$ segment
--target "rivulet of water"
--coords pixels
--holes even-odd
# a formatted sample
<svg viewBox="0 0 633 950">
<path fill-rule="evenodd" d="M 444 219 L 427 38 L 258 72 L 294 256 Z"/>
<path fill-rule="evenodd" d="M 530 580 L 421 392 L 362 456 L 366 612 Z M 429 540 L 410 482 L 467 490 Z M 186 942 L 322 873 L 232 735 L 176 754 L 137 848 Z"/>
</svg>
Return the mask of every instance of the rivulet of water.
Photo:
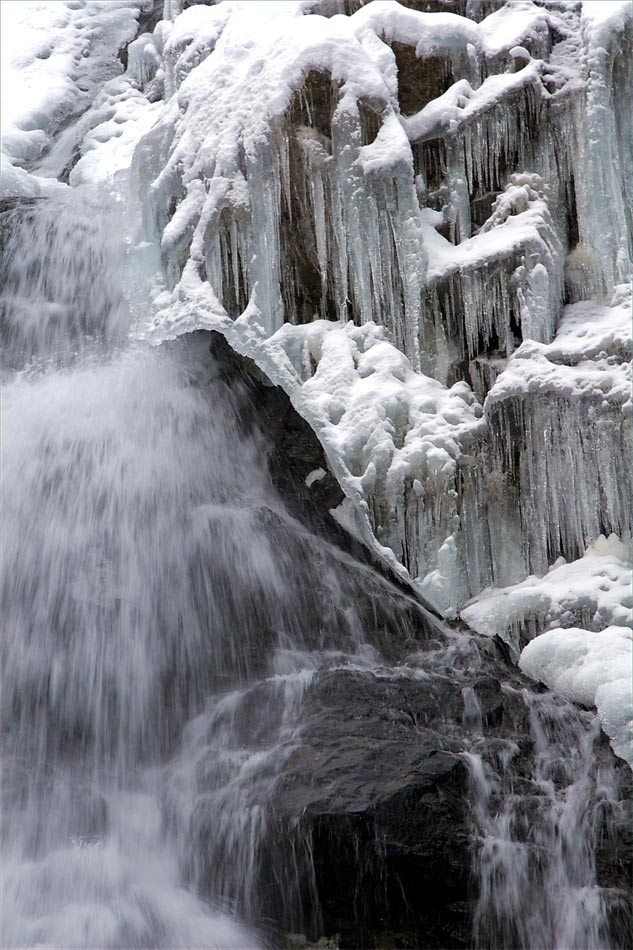
<svg viewBox="0 0 633 950">
<path fill-rule="evenodd" d="M 528 732 L 524 740 L 532 747 L 533 757 L 529 770 L 521 766 L 522 751 L 515 741 L 501 741 L 486 763 L 477 750 L 466 754 L 471 777 L 473 811 L 481 843 L 476 852 L 477 877 L 480 890 L 474 916 L 474 939 L 476 948 L 519 947 L 529 950 L 604 950 L 621 945 L 609 922 L 614 902 L 622 901 L 622 895 L 611 894 L 597 884 L 596 844 L 604 833 L 604 819 L 618 808 L 617 782 L 610 763 L 600 767 L 596 760 L 595 745 L 599 735 L 599 722 L 593 714 L 583 714 L 552 694 L 536 694 L 524 688 L 519 697 L 527 708 Z"/>
</svg>

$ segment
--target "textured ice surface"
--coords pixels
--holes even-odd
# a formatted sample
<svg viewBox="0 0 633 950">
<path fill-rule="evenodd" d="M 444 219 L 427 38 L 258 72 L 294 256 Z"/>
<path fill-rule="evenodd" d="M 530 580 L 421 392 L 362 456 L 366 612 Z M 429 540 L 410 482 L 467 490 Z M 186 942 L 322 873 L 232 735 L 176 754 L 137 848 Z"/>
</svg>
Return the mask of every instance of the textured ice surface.
<svg viewBox="0 0 633 950">
<path fill-rule="evenodd" d="M 380 544 L 396 554 L 399 562 L 405 566 L 419 591 L 442 610 L 449 607 L 455 596 L 448 579 L 436 566 L 442 558 L 455 561 L 453 530 L 458 523 L 456 480 L 458 459 L 464 443 L 470 442 L 481 427 L 481 407 L 467 384 L 460 382 L 448 388 L 433 379 L 413 371 L 406 357 L 386 340 L 384 330 L 371 323 L 364 327 L 320 321 L 301 327 L 283 326 L 267 344 L 273 354 L 278 346 L 290 362 L 284 368 L 295 377 L 284 384 L 292 391 L 294 404 L 316 429 L 339 476 L 369 514 L 372 529 Z"/>
<path fill-rule="evenodd" d="M 507 490 L 519 512 L 523 562 L 526 572 L 542 574 L 561 555 L 570 560 L 576 559 L 599 534 L 626 536 L 632 531 L 631 425 L 630 294 L 625 288 L 617 288 L 611 307 L 587 303 L 567 307 L 555 339 L 548 345 L 526 340 L 516 351 L 494 383 L 483 406 L 490 427 L 485 454 L 488 472 L 505 473 Z"/>
<path fill-rule="evenodd" d="M 609 539 L 599 538 L 588 548 L 583 557 L 570 563 L 558 562 L 542 577 L 532 576 L 517 584 L 503 589 L 492 588 L 483 591 L 461 611 L 461 617 L 477 632 L 487 636 L 501 636 L 517 648 L 520 635 L 529 637 L 555 627 L 584 626 L 591 630 L 599 630 L 611 625 L 633 627 L 633 595 L 631 589 L 631 548 L 612 535 Z"/>
<path fill-rule="evenodd" d="M 614 750 L 633 765 L 633 633 L 632 542 L 625 543 L 613 535 L 609 538 L 599 537 L 578 561 L 557 563 L 542 577 L 533 576 L 509 588 L 484 590 L 461 613 L 461 617 L 479 634 L 502 637 L 517 656 L 526 639 L 530 640 L 521 652 L 519 663 L 524 672 L 574 701 L 597 708 L 603 727 L 611 739 Z"/>
<path fill-rule="evenodd" d="M 631 337 L 631 292 L 629 286 L 623 285 L 617 288 L 610 306 L 588 301 L 569 306 L 565 309 L 554 339 L 548 345 L 531 339 L 520 346 L 488 395 L 489 406 L 513 394 L 543 392 L 557 392 L 564 396 L 592 397 L 615 408 L 628 406 L 626 411 L 630 413 L 631 395 L 631 358 L 633 347 Z"/>
</svg>

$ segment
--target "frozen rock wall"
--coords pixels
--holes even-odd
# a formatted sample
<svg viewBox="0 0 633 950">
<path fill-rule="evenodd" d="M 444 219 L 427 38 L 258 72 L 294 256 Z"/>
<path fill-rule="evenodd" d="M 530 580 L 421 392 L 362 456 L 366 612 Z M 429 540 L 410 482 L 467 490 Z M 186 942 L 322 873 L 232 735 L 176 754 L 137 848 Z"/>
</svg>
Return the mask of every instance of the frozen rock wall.
<svg viewBox="0 0 633 950">
<path fill-rule="evenodd" d="M 626 281 L 631 270 L 630 177 L 633 160 L 630 118 L 618 106 L 630 92 L 631 15 L 626 3 L 400 3 L 390 0 L 343 4 L 308 2 L 169 6 L 169 16 L 133 44 L 129 62 L 139 84 L 155 89 L 158 78 L 166 101 L 161 114 L 135 153 L 136 186 L 142 198 L 144 257 L 153 278 L 154 308 L 140 330 L 162 340 L 198 326 L 213 326 L 282 385 L 318 432 L 364 532 L 405 568 L 418 590 L 440 610 L 450 613 L 488 584 L 510 584 L 565 557 L 577 558 L 597 535 L 630 531 L 624 430 L 626 345 L 582 353 L 568 328 L 611 326 L 611 314 L 627 314 Z M 376 324 L 383 328 L 380 354 L 394 347 L 407 357 L 384 362 L 399 367 L 376 395 L 378 415 L 360 400 L 331 411 L 337 384 L 320 362 L 326 350 L 342 370 L 351 345 L 368 352 L 376 341 Z M 411 373 L 428 394 L 425 411 L 435 418 L 433 465 L 397 373 Z M 463 397 L 442 431 L 440 403 L 450 399 L 456 383 Z M 352 357 L 347 382 L 367 378 Z M 301 340 L 305 351 L 300 368 L 293 354 Z"/>
</svg>

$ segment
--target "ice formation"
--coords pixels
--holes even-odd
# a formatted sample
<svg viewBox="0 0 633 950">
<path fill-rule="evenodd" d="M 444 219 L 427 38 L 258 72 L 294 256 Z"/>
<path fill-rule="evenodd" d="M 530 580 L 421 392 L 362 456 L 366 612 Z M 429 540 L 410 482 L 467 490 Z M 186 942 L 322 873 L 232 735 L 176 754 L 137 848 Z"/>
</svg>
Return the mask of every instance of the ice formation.
<svg viewBox="0 0 633 950">
<path fill-rule="evenodd" d="M 38 194 L 64 166 L 72 184 L 122 177 L 132 160 L 130 215 L 139 221 L 133 253 L 146 282 L 133 289 L 138 334 L 158 342 L 198 328 L 215 329 L 284 389 L 321 438 L 331 467 L 347 495 L 345 520 L 437 610 L 451 617 L 483 589 L 529 583 L 563 559 L 576 564 L 599 535 L 631 535 L 630 275 L 632 254 L 633 146 L 629 101 L 633 58 L 631 3 L 563 0 L 400 4 L 395 0 L 189 3 L 108 2 L 46 4 L 20 59 L 22 82 L 47 86 L 43 118 L 27 96 L 9 95 L 11 108 L 4 152 L 10 193 Z M 117 76 L 111 50 L 132 38 L 140 14 L 148 26 L 129 47 L 127 69 Z M 82 54 L 109 36 L 84 79 Z M 50 135 L 64 123 L 68 126 L 50 148 Z"/>
<path fill-rule="evenodd" d="M 490 588 L 480 593 L 460 614 L 476 632 L 489 636 L 499 636 L 507 642 L 524 672 L 573 700 L 588 706 L 595 705 L 615 752 L 633 765 L 633 603 L 631 547 L 613 535 L 609 538 L 599 537 L 578 560 L 567 564 L 562 557 L 543 577 L 532 576 L 517 584 L 503 589 Z"/>
<path fill-rule="evenodd" d="M 578 627 L 598 631 L 612 625 L 633 627 L 633 595 L 631 591 L 631 550 L 614 536 L 608 538 L 600 537 L 587 550 L 581 559 L 568 563 L 561 557 L 543 577 L 531 576 L 518 584 L 505 588 L 490 588 L 483 591 L 461 611 L 461 615 L 471 628 L 486 636 L 500 636 L 518 653 L 522 642 L 555 627 Z"/>
</svg>

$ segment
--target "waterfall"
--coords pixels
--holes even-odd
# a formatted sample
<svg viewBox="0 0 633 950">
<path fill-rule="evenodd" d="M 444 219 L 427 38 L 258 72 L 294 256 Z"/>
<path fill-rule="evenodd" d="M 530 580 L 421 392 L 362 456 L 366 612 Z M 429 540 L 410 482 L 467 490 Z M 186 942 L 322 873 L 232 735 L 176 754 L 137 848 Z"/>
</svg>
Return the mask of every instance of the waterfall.
<svg viewBox="0 0 633 950">
<path fill-rule="evenodd" d="M 486 637 L 453 618 L 470 592 L 549 567 L 561 553 L 577 557 L 590 535 L 625 526 L 621 424 L 610 403 L 595 437 L 593 405 L 535 397 L 529 367 L 568 367 L 553 339 L 567 281 L 570 301 L 623 278 L 626 248 L 614 253 L 622 202 L 613 204 L 605 253 L 589 269 L 571 247 L 591 245 L 595 200 L 577 170 L 597 164 L 593 146 L 572 177 L 571 109 L 551 107 L 556 134 L 533 143 L 523 134 L 545 108 L 539 75 L 551 52 L 581 31 L 578 5 L 522 4 L 515 40 L 496 49 L 487 4 L 459 3 L 438 21 L 435 3 L 188 4 L 167 0 L 155 30 L 130 43 L 127 72 L 108 80 L 119 45 L 161 14 L 152 0 L 86 4 L 68 0 L 60 21 L 94 79 L 69 83 L 85 104 L 68 102 L 45 133 L 21 128 L 9 180 L 29 189 L 1 202 L 3 306 L 3 605 L 1 946 L 7 950 L 345 950 L 439 950 L 620 950 L 633 945 L 630 811 L 633 777 L 613 753 L 594 713 L 525 678 L 514 661 L 549 607 L 527 592 L 528 607 Z M 620 316 L 625 295 L 608 305 L 572 303 L 563 319 L 582 356 L 585 322 L 613 322 L 613 339 L 588 341 L 615 374 L 621 365 Z M 573 606 L 551 605 L 551 623 L 574 621 Z M 602 102 L 602 65 L 588 86 L 590 102 Z M 497 124 L 486 111 L 495 81 L 501 91 Z M 509 367 L 526 391 L 497 383 Z M 438 45 L 428 60 L 417 54 L 435 32 Z M 419 88 L 433 99 L 404 108 Z M 599 607 L 580 600 L 590 626 Z M 594 467 L 602 475 L 599 491 L 586 476 Z"/>
<path fill-rule="evenodd" d="M 112 234 L 117 219 L 97 211 L 90 196 L 78 195 L 16 209 L 8 214 L 5 260 L 8 364 L 3 403 L 4 565 L 3 718 L 5 726 L 3 917 L 5 947 L 242 947 L 253 942 L 244 929 L 183 890 L 175 857 L 164 838 L 156 788 L 156 769 L 182 726 L 225 670 L 238 677 L 252 643 L 234 642 L 236 601 L 244 621 L 258 589 L 281 589 L 282 581 L 268 565 L 265 533 L 257 527 L 257 515 L 269 494 L 254 442 L 233 437 L 239 425 L 233 397 L 211 378 L 194 344 L 171 354 L 124 345 L 125 313 L 117 270 L 121 257 Z M 239 591 L 223 596 L 229 573 L 243 579 Z"/>
<path fill-rule="evenodd" d="M 516 738 L 493 738 L 477 684 L 487 664 L 472 641 L 423 616 L 381 578 L 291 517 L 271 483 L 263 438 L 245 423 L 246 392 L 227 383 L 202 333 L 154 349 L 126 341 L 128 313 L 121 287 L 123 248 L 117 208 L 80 188 L 66 196 L 18 205 L 6 211 L 7 365 L 3 404 L 4 564 L 4 799 L 3 946 L 15 948 L 254 947 L 279 927 L 319 936 L 324 930 L 315 826 L 292 814 L 285 800 L 295 757 L 310 748 L 313 706 L 329 677 L 356 677 L 355 683 L 403 683 L 450 691 L 455 721 L 447 709 L 451 754 L 471 772 L 474 886 L 480 891 L 473 922 L 477 946 L 612 947 L 607 897 L 597 884 L 595 854 L 604 804 L 619 808 L 618 778 L 609 764 L 596 765 L 594 720 L 559 700 L 504 686 L 513 717 L 530 722 L 535 748 L 520 748 Z M 388 866 L 380 847 L 358 880 L 368 902 Z M 372 625 L 360 604 L 376 590 Z"/>
</svg>

